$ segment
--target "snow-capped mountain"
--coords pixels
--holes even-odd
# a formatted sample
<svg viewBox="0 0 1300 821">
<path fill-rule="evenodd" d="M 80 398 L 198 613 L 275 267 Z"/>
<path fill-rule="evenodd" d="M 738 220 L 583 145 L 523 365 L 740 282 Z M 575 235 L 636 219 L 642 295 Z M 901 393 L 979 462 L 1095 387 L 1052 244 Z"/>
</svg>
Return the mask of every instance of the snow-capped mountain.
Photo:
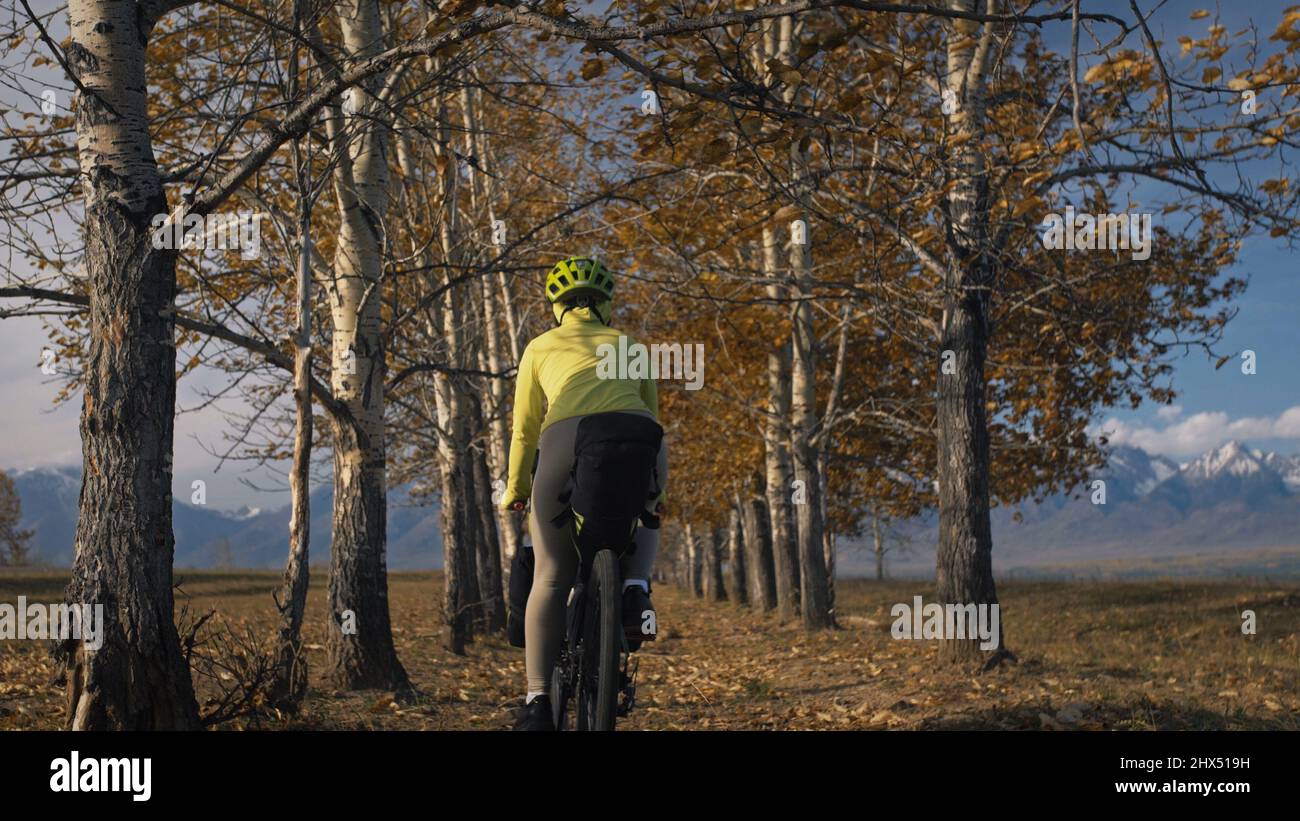
<svg viewBox="0 0 1300 821">
<path fill-rule="evenodd" d="M 1223 572 L 1269 572 L 1253 562 L 1259 551 L 1300 548 L 1300 456 L 1254 450 L 1234 440 L 1181 464 L 1130 446 L 1111 446 L 1106 464 L 1094 477 L 1105 482 L 1105 504 L 1095 504 L 1093 478 L 1071 492 L 992 510 L 995 567 L 1032 571 L 1034 567 L 1096 566 L 1103 563 L 1133 561 L 1162 561 L 1194 555 Z M 908 556 L 896 558 L 893 567 L 901 573 L 932 573 L 938 519 L 932 513 L 900 527 L 913 546 Z M 854 561 L 853 547 L 848 547 L 845 569 Z"/>
<path fill-rule="evenodd" d="M 1204 454 L 1186 465 L 1181 472 L 1184 478 L 1190 482 L 1212 481 L 1226 475 L 1244 477 L 1258 474 L 1268 469 L 1262 461 L 1262 454 L 1258 456 L 1238 441 L 1233 440 Z"/>
<path fill-rule="evenodd" d="M 1260 451 L 1252 451 L 1263 464 L 1278 473 L 1289 490 L 1295 493 L 1300 493 L 1300 454 L 1287 456 L 1278 454 L 1274 452 L 1264 453 Z"/>
<path fill-rule="evenodd" d="M 1116 446 L 1110 449 L 1108 463 L 1095 477 L 1106 482 L 1106 504 L 1093 504 L 1092 481 L 1070 493 L 1050 496 L 1041 503 L 995 508 L 992 519 L 996 561 L 999 567 L 1026 567 L 1196 554 L 1214 555 L 1230 563 L 1233 556 L 1253 550 L 1300 546 L 1300 456 L 1259 451 L 1231 441 L 1181 465 L 1134 447 Z M 210 567 L 227 557 L 240 567 L 282 567 L 287 548 L 289 507 L 226 512 L 176 501 L 174 508 L 175 564 L 181 568 Z M 33 555 L 40 562 L 66 566 L 71 560 L 80 488 L 80 470 L 72 467 L 12 472 L 23 506 L 23 527 L 34 530 Z M 442 566 L 439 506 L 414 506 L 403 487 L 389 491 L 387 560 L 393 570 Z M 910 554 L 895 565 L 899 570 L 932 571 L 936 517 L 930 514 L 905 525 L 913 546 Z M 332 498 L 328 485 L 312 492 L 312 556 L 319 561 L 329 556 Z M 854 541 L 845 540 L 842 570 L 853 571 Z"/>
<path fill-rule="evenodd" d="M 1123 498 L 1137 498 L 1145 495 L 1165 480 L 1178 473 L 1179 466 L 1163 456 L 1151 455 L 1136 447 L 1118 446 L 1111 449 L 1106 468 L 1099 477 L 1107 481 L 1108 493 L 1116 494 Z"/>
<path fill-rule="evenodd" d="M 1300 481 L 1300 458 L 1252 451 L 1240 442 L 1231 441 L 1181 465 L 1133 446 L 1114 446 L 1109 449 L 1107 463 L 1094 476 L 1105 482 L 1106 504 L 1097 510 L 1104 516 L 1114 515 L 1123 505 L 1142 502 L 1153 512 L 1163 505 L 1183 513 L 1228 504 L 1257 508 L 1266 502 L 1284 497 L 1300 506 L 1300 482 L 1288 486 L 1278 468 L 1290 470 Z M 1046 499 L 1039 505 L 1019 505 L 1020 521 L 1032 523 L 1055 519 L 1062 512 L 1075 507 L 1079 492 L 1091 504 L 1092 479 L 1073 495 L 1061 494 Z"/>
<path fill-rule="evenodd" d="M 1275 464 L 1286 458 L 1271 454 L 1258 454 L 1240 442 L 1234 440 L 1209 451 L 1182 466 L 1178 473 L 1153 488 L 1150 494 L 1183 510 L 1204 509 L 1231 503 L 1251 509 L 1257 509 L 1273 500 L 1292 495 L 1281 474 L 1266 462 L 1271 455 Z"/>
</svg>

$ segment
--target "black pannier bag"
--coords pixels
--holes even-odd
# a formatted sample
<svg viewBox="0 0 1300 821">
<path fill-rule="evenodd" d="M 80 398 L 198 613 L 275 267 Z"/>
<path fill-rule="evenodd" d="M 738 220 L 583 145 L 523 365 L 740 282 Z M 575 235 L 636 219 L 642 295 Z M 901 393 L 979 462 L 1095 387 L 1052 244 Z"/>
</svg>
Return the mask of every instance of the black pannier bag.
<svg viewBox="0 0 1300 821">
<path fill-rule="evenodd" d="M 610 412 L 585 417 L 579 424 L 575 440 L 575 456 L 568 504 L 573 518 L 578 550 L 585 563 L 601 548 L 608 547 L 620 555 L 633 549 L 632 534 L 638 520 L 650 527 L 658 527 L 657 517 L 646 512 L 646 504 L 661 493 L 656 467 L 663 434 L 663 428 L 649 416 Z"/>
<path fill-rule="evenodd" d="M 579 424 L 574 447 L 575 458 L 569 484 L 560 500 L 568 505 L 554 521 L 558 527 L 573 521 L 580 555 L 587 564 L 599 548 L 610 547 L 620 554 L 631 551 L 634 526 L 638 520 L 646 527 L 659 528 L 658 517 L 646 511 L 646 503 L 658 496 L 661 490 L 656 464 L 664 430 L 652 418 L 635 414 L 610 412 L 585 417 Z M 524 616 L 534 576 L 535 557 L 532 545 L 521 545 L 512 558 L 507 606 L 507 640 L 514 647 L 525 647 Z"/>
<path fill-rule="evenodd" d="M 507 618 L 506 629 L 508 642 L 512 646 L 520 648 L 525 647 L 525 611 L 533 580 L 535 561 L 533 547 L 527 544 L 522 544 L 516 550 L 511 562 L 507 607 Z"/>
</svg>

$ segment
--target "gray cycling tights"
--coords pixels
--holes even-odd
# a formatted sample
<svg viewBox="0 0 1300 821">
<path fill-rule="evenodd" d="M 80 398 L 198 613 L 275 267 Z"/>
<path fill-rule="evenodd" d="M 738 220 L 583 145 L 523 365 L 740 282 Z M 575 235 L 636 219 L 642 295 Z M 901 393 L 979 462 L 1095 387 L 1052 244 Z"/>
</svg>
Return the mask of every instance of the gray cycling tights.
<svg viewBox="0 0 1300 821">
<path fill-rule="evenodd" d="M 563 641 L 567 598 L 577 571 L 577 556 L 565 528 L 555 526 L 552 521 L 563 509 L 559 497 L 565 488 L 573 462 L 575 441 L 578 425 L 584 416 L 560 420 L 548 427 L 540 436 L 537 467 L 533 481 L 529 526 L 535 557 L 534 577 L 525 612 L 525 641 L 528 693 L 548 692 L 551 671 Z M 636 550 L 624 557 L 621 569 L 623 578 L 649 580 L 659 542 L 659 531 L 639 526 L 636 532 Z M 667 488 L 667 445 L 663 443 L 658 454 L 659 486 Z M 626 411 L 648 416 L 647 412 Z M 652 500 L 647 508 L 654 509 Z"/>
</svg>

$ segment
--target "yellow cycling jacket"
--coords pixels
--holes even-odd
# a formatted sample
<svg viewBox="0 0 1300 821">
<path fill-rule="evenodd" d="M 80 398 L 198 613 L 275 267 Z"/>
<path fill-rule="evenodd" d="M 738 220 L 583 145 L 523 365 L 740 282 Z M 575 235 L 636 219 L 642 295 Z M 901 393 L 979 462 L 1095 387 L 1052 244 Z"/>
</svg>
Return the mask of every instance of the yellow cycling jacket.
<svg viewBox="0 0 1300 821">
<path fill-rule="evenodd" d="M 560 325 L 534 338 L 525 349 L 519 364 L 513 410 L 513 433 L 509 456 L 509 476 L 500 506 L 506 508 L 516 501 L 528 501 L 532 484 L 532 467 L 541 432 L 557 421 L 583 415 L 614 411 L 648 411 L 658 419 L 657 390 L 653 379 L 611 379 L 597 377 L 597 364 L 602 360 L 596 349 L 604 343 L 619 349 L 619 336 L 627 336 L 626 346 L 636 343 L 632 337 L 606 325 L 588 308 L 574 308 L 564 314 Z M 543 398 L 547 408 L 543 414 Z"/>
</svg>

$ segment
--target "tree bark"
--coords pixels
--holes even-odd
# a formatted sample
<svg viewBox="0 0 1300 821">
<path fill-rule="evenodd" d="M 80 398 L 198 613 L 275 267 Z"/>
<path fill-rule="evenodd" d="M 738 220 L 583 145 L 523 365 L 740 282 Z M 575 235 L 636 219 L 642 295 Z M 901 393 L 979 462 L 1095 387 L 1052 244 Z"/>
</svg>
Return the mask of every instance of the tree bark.
<svg viewBox="0 0 1300 821">
<path fill-rule="evenodd" d="M 473 456 L 468 450 L 466 422 L 467 406 L 474 400 L 466 393 L 462 392 L 454 406 L 461 416 L 455 427 L 454 441 L 461 455 L 458 463 L 462 474 L 462 504 L 456 508 L 457 526 L 463 535 L 464 550 L 460 558 L 463 573 L 460 606 L 468 615 L 472 627 L 470 636 L 485 631 L 487 622 L 487 609 L 480 581 L 479 560 L 483 539 L 480 516 L 476 506 L 477 494 Z M 453 383 L 453 391 L 459 390 L 459 380 Z"/>
<path fill-rule="evenodd" d="M 444 431 L 455 453 L 452 465 L 459 472 L 458 495 L 451 509 L 451 521 L 458 535 L 453 544 L 457 552 L 455 560 L 460 572 L 459 597 L 455 603 L 457 611 L 464 614 L 469 628 L 465 638 L 470 640 L 486 627 L 486 610 L 480 584 L 479 559 L 482 542 L 481 522 L 475 504 L 477 496 L 473 456 L 469 451 L 469 406 L 475 399 L 464 389 L 463 378 L 456 376 L 445 380 L 451 414 Z M 448 303 L 444 309 L 444 329 L 449 322 L 459 325 L 456 312 L 451 309 L 455 301 L 453 292 L 448 292 Z M 447 333 L 447 339 L 458 339 L 456 350 L 464 340 L 458 331 Z M 449 362 L 458 363 L 458 359 L 450 357 Z"/>
<path fill-rule="evenodd" d="M 674 533 L 675 543 L 675 549 L 670 552 L 670 563 L 667 569 L 667 578 L 671 580 L 671 583 L 680 588 L 685 589 L 689 588 L 689 581 L 685 571 L 686 563 L 684 554 L 685 550 L 681 529 Z M 660 561 L 655 564 L 657 573 L 664 563 Z"/>
<path fill-rule="evenodd" d="M 823 533 L 823 553 L 826 569 L 828 607 L 831 623 L 835 625 L 836 609 L 836 581 L 835 577 L 836 569 L 837 534 L 829 528 L 824 528 Z"/>
<path fill-rule="evenodd" d="M 504 489 L 507 478 L 510 432 L 507 415 L 503 412 L 506 402 L 506 379 L 489 378 L 490 414 L 487 424 L 487 457 L 489 489 L 493 498 L 498 488 Z M 486 332 L 484 364 L 489 373 L 500 373 L 505 370 L 500 329 L 497 324 L 497 307 L 496 290 L 489 276 L 481 280 L 481 301 Z M 500 535 L 499 551 L 504 569 L 509 567 L 516 552 L 524 540 L 524 518 L 504 510 L 500 510 L 494 497 L 491 506 L 496 510 L 497 530 Z"/>
<path fill-rule="evenodd" d="M 885 553 L 881 536 L 879 519 L 873 516 L 872 523 L 872 528 L 874 547 L 874 552 L 876 563 L 876 577 L 877 581 L 883 581 L 885 577 L 884 570 L 884 559 Z"/>
<path fill-rule="evenodd" d="M 787 343 L 768 354 L 768 377 L 769 399 L 764 429 L 767 504 L 769 516 L 773 551 L 778 614 L 783 621 L 795 618 L 800 612 L 799 563 L 791 499 L 792 471 L 790 460 L 788 431 L 791 405 L 790 364 L 790 347 Z M 777 236 L 773 228 L 763 228 L 764 273 L 771 283 L 766 287 L 770 298 L 779 299 L 783 296 L 781 287 L 774 282 L 779 272 Z"/>
<path fill-rule="evenodd" d="M 444 564 L 444 616 L 448 626 L 447 647 L 460 655 L 482 621 L 483 610 L 477 569 L 479 529 L 478 517 L 470 513 L 473 502 L 473 473 L 468 452 L 467 396 L 461 377 L 435 371 L 434 380 L 439 427 L 439 459 L 442 470 L 442 521 Z M 433 115 L 441 141 L 432 147 L 442 172 L 438 176 L 439 212 L 438 241 L 449 279 L 462 261 L 459 164 L 450 150 L 451 134 L 443 99 L 435 99 Z M 467 285 L 448 287 L 436 305 L 442 343 L 446 346 L 446 363 L 454 368 L 461 365 L 466 355 L 467 343 L 462 314 Z M 435 71 L 442 65 L 435 57 Z M 439 335 L 430 329 L 430 339 Z"/>
<path fill-rule="evenodd" d="M 727 596 L 722 565 L 722 553 L 725 540 L 724 531 L 721 526 L 713 526 L 704 541 L 704 571 L 703 588 L 704 598 L 709 601 L 716 602 L 725 601 Z"/>
<path fill-rule="evenodd" d="M 940 604 L 996 605 L 997 598 L 992 569 L 989 488 L 989 443 L 985 404 L 985 366 L 989 336 L 989 291 L 993 278 L 993 261 L 990 254 L 988 182 L 981 146 L 986 107 L 985 90 L 994 33 L 991 27 L 964 20 L 948 24 L 947 85 L 957 103 L 948 117 L 949 132 L 966 137 L 956 151 L 953 188 L 946 198 L 952 229 L 944 286 L 944 303 L 940 350 L 953 352 L 955 372 L 946 374 L 939 367 L 937 422 L 938 429 L 939 539 L 937 554 L 937 597 Z M 939 656 L 950 661 L 977 660 L 984 656 L 977 639 L 945 639 Z M 970 12 L 975 6 L 974 0 L 949 0 L 949 7 Z M 1001 646 L 987 652 L 1000 653 Z"/>
<path fill-rule="evenodd" d="M 688 522 L 684 528 L 687 562 L 687 576 L 689 588 L 692 594 L 697 597 L 703 597 L 704 593 L 703 570 L 703 557 L 702 540 L 696 532 L 694 526 Z"/>
<path fill-rule="evenodd" d="M 494 205 L 494 178 L 490 173 L 490 147 L 480 124 L 481 90 L 467 84 L 461 90 L 462 113 L 465 129 L 466 154 L 478 158 L 478 166 L 484 173 L 471 175 L 470 190 L 476 213 L 486 212 L 488 225 L 479 230 L 490 238 L 494 236 L 496 221 Z M 509 331 L 513 335 L 514 309 L 507 299 L 504 312 L 499 311 L 502 294 L 498 294 L 497 277 L 504 284 L 504 275 L 500 273 L 496 276 L 484 276 L 479 281 L 478 306 L 484 330 L 479 365 L 492 374 L 501 373 L 505 368 L 505 359 L 508 354 L 514 364 L 518 359 L 513 345 L 506 351 L 509 340 L 503 339 L 499 317 L 504 313 Z M 507 415 L 503 412 L 507 401 L 507 379 L 489 377 L 487 381 L 489 406 L 485 409 L 487 434 L 487 462 L 490 489 L 504 488 L 507 479 L 510 432 Z M 517 550 L 524 540 L 525 518 L 500 509 L 494 497 L 490 505 L 497 520 L 496 525 L 499 541 L 496 551 L 503 567 L 508 569 Z M 495 253 L 490 247 L 484 253 Z"/>
<path fill-rule="evenodd" d="M 463 486 L 464 472 L 460 463 L 460 456 L 450 435 L 439 436 L 439 460 L 441 480 L 440 494 L 444 575 L 443 603 L 444 621 L 448 629 L 445 646 L 454 654 L 464 655 L 466 645 L 472 638 L 470 612 L 464 605 L 468 569 L 465 556 L 471 551 L 465 543 L 467 535 L 463 526 L 463 516 L 457 513 L 464 509 L 466 499 Z M 445 434 L 454 411 L 449 405 L 456 399 L 449 397 L 438 402 L 439 423 Z"/>
<path fill-rule="evenodd" d="M 756 609 L 765 612 L 775 609 L 777 605 L 777 598 L 769 517 L 765 500 L 761 495 L 755 494 L 748 497 L 742 506 L 743 521 L 742 525 L 746 555 L 746 573 L 749 592 L 748 596 L 750 604 Z"/>
<path fill-rule="evenodd" d="M 356 422 L 332 417 L 333 463 L 333 531 L 329 599 L 332 629 L 326 634 L 331 680 L 337 687 L 408 689 L 409 679 L 396 654 L 391 631 L 386 570 L 386 461 L 384 383 L 387 370 L 380 311 L 384 245 L 381 231 L 388 200 L 387 135 L 383 111 L 373 97 L 377 79 L 351 89 L 342 129 L 332 129 L 333 150 L 347 161 L 339 163 L 335 187 L 341 217 L 330 297 L 333 332 L 332 392 Z M 373 54 L 383 47 L 384 35 L 377 0 L 347 0 L 340 4 L 339 19 L 346 51 L 352 58 Z"/>
<path fill-rule="evenodd" d="M 790 252 L 792 289 L 796 299 L 794 313 L 791 379 L 792 411 L 791 449 L 793 454 L 795 479 L 803 484 L 803 502 L 795 506 L 797 526 L 802 619 L 805 629 L 819 629 L 832 626 L 827 569 L 824 557 L 822 487 L 819 450 L 815 439 L 818 427 L 816 393 L 817 343 L 809 294 L 808 246 L 806 235 L 803 243 L 791 242 Z"/>
<path fill-rule="evenodd" d="M 172 307 L 176 291 L 175 252 L 151 247 L 151 217 L 168 211 L 148 130 L 145 69 L 147 31 L 134 3 L 71 0 L 68 9 L 71 41 L 66 51 L 71 69 L 85 90 L 78 95 L 76 126 L 84 203 L 85 268 L 90 314 L 80 426 L 83 454 L 83 471 L 72 578 L 65 594 L 69 604 L 103 605 L 102 646 L 92 652 L 82 640 L 62 643 L 58 654 L 66 667 L 67 728 L 92 730 L 197 729 L 200 723 L 190 673 L 181 649 L 173 614 L 172 450 L 176 374 Z"/>
<path fill-rule="evenodd" d="M 987 341 L 982 291 L 971 289 L 961 298 L 950 300 L 942 344 L 944 349 L 956 352 L 956 373 L 939 375 L 938 398 L 938 470 L 940 518 L 937 569 L 937 594 L 940 603 L 991 605 L 998 603 L 990 558 L 992 546 L 989 504 L 989 446 L 984 403 L 984 365 Z M 941 655 L 949 661 L 982 657 L 978 640 L 944 640 Z"/>
<path fill-rule="evenodd" d="M 480 595 L 483 602 L 484 629 L 490 632 L 504 631 L 505 627 L 505 599 L 502 581 L 502 563 L 495 508 L 492 498 L 492 490 L 485 449 L 487 444 L 484 437 L 471 449 L 470 458 L 475 490 L 473 510 L 477 516 L 479 533 L 476 568 Z M 470 397 L 472 404 L 472 421 L 475 430 L 483 430 L 481 405 L 477 397 Z"/>
<path fill-rule="evenodd" d="M 727 552 L 729 571 L 729 582 L 728 586 L 731 599 L 738 604 L 745 605 L 749 603 L 744 542 L 744 535 L 742 531 L 742 519 L 740 511 L 740 501 L 738 496 L 729 512 L 727 532 Z"/>
<path fill-rule="evenodd" d="M 280 616 L 276 676 L 271 689 L 271 702 L 279 709 L 295 712 L 307 690 L 307 661 L 302 651 L 301 632 L 309 583 L 310 497 L 310 470 L 313 439 L 313 411 L 310 390 L 312 350 L 311 333 L 311 265 L 310 207 L 307 201 L 307 186 L 300 184 L 299 255 L 296 281 L 298 321 L 295 343 L 293 390 L 295 405 L 294 446 L 290 476 L 291 510 L 289 555 L 276 601 Z M 299 183 L 304 182 L 302 168 L 299 164 Z"/>
</svg>

